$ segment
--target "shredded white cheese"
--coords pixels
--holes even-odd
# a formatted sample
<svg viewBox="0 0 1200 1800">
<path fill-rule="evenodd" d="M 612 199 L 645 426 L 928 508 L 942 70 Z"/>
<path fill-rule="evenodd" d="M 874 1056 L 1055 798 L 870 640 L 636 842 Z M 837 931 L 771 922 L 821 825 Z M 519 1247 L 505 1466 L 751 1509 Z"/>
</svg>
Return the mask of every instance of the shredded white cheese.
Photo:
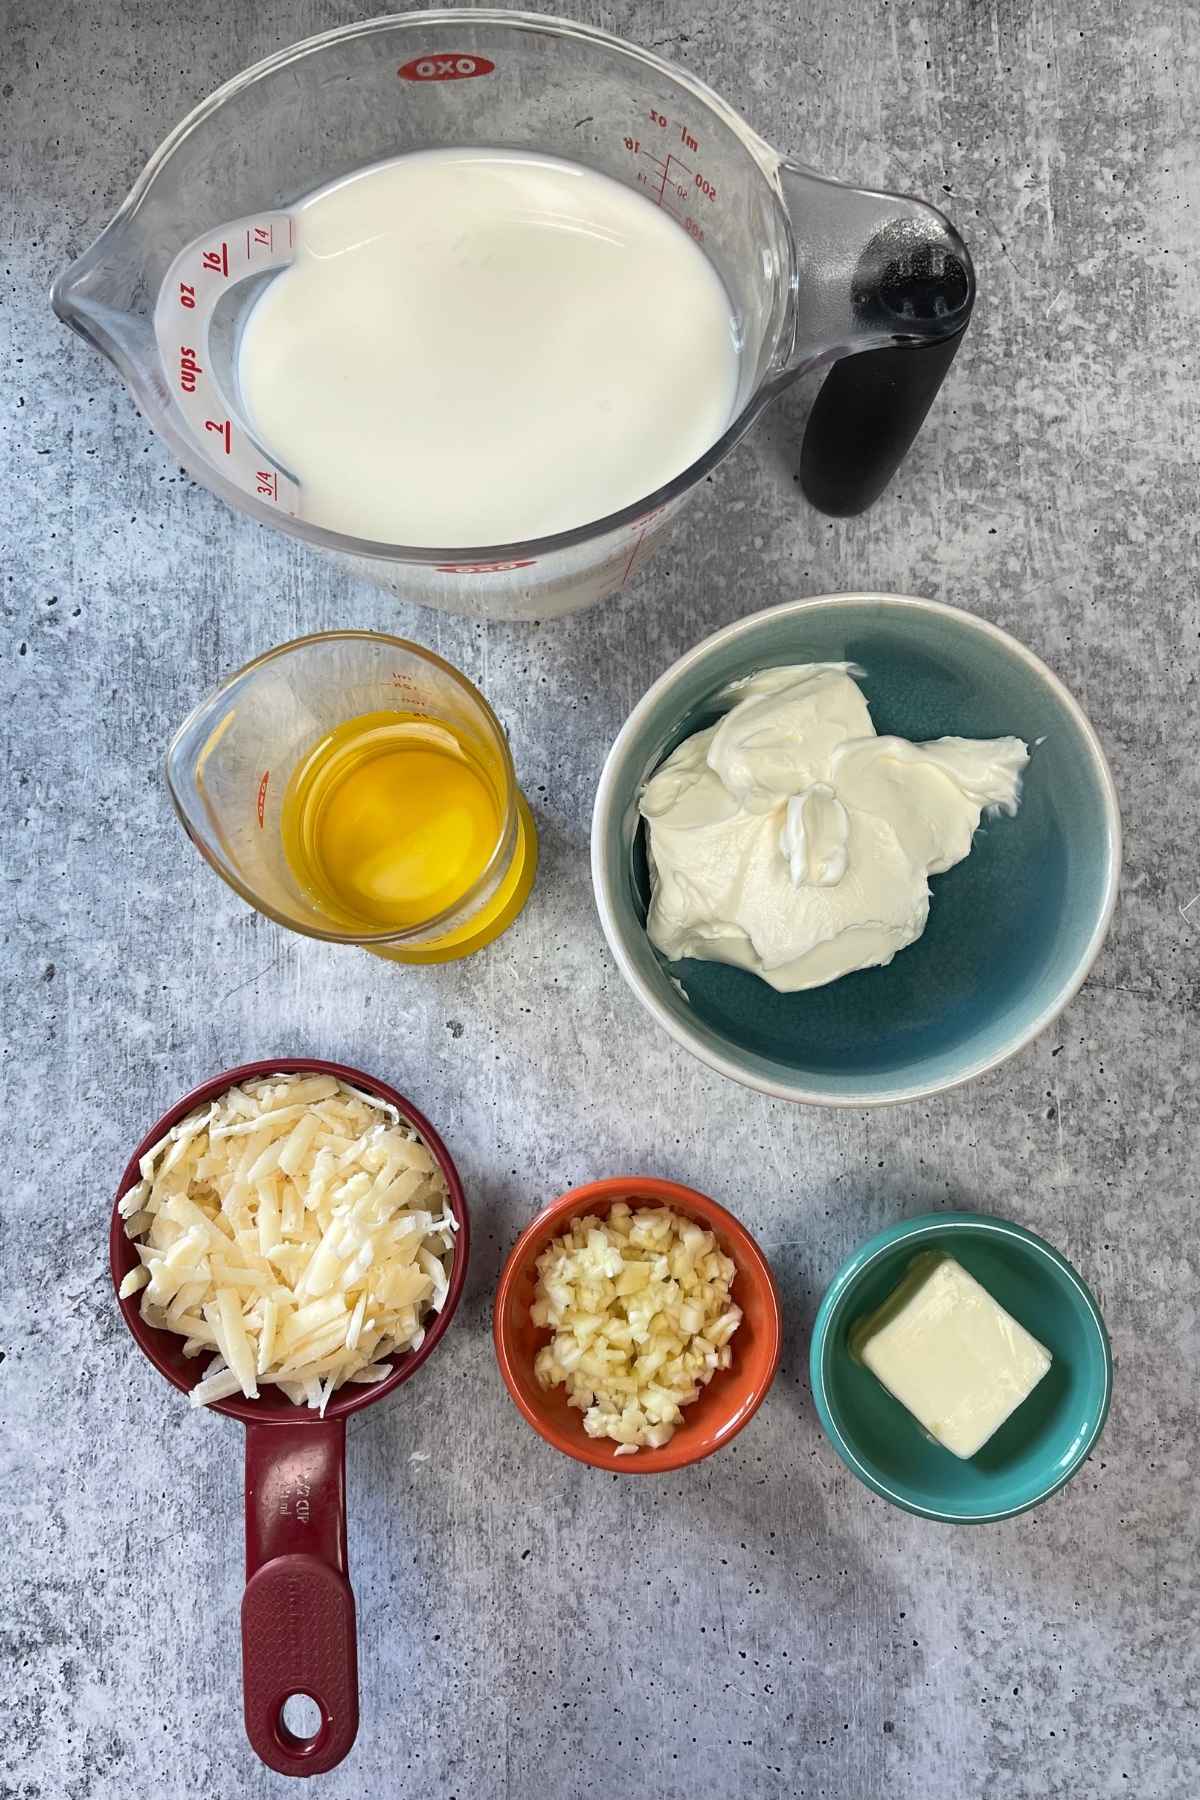
<svg viewBox="0 0 1200 1800">
<path fill-rule="evenodd" d="M 389 1104 L 327 1076 L 273 1074 L 237 1087 L 180 1122 L 140 1160 L 141 1178 L 117 1206 L 141 1261 L 120 1284 L 121 1300 L 139 1293 L 142 1318 L 183 1338 L 186 1357 L 215 1351 L 189 1398 L 195 1407 L 235 1395 L 257 1398 L 260 1384 L 273 1383 L 294 1403 L 321 1412 L 343 1382 L 377 1382 L 392 1372 L 388 1357 L 420 1346 L 428 1317 L 445 1306 L 458 1222 L 450 1212 L 445 1175 L 416 1133 Z"/>
<path fill-rule="evenodd" d="M 732 1365 L 731 1339 L 743 1316 L 730 1297 L 736 1264 L 721 1251 L 713 1234 L 667 1208 L 632 1209 L 617 1201 L 604 1219 L 592 1214 L 579 1218 L 538 1257 L 539 1278 L 531 1311 L 532 1323 L 554 1333 L 535 1358 L 535 1374 L 541 1386 L 565 1385 L 569 1404 L 582 1410 L 588 1436 L 614 1440 L 617 1457 L 667 1443 L 682 1420 L 682 1408 L 695 1400 L 717 1370 Z"/>
</svg>

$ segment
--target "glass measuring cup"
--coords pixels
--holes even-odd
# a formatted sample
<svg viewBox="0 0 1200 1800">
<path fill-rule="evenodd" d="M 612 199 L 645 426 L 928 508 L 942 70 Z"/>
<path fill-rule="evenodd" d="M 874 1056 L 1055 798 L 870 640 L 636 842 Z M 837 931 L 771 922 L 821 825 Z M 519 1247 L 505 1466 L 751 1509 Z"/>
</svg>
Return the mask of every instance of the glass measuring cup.
<svg viewBox="0 0 1200 1800">
<path fill-rule="evenodd" d="M 108 228 L 53 285 L 55 311 L 115 363 L 144 413 L 188 473 L 238 509 L 348 561 L 354 569 L 406 598 L 477 616 L 540 619 L 571 611 L 623 587 L 636 575 L 697 487 L 771 401 L 805 371 L 832 364 L 808 422 L 798 471 L 805 493 L 827 512 L 852 513 L 871 503 L 894 473 L 932 402 L 970 315 L 975 283 L 964 243 L 939 211 L 915 199 L 841 186 L 768 146 L 722 98 L 686 71 L 603 31 L 546 16 L 463 7 L 375 19 L 308 39 L 256 64 L 205 99 L 162 143 Z M 305 515 L 304 489 L 246 426 L 235 376 L 238 335 L 253 302 L 294 251 L 296 201 L 334 179 L 411 150 L 466 145 L 545 151 L 601 170 L 671 211 L 715 264 L 733 307 L 741 363 L 736 408 L 723 435 L 675 479 L 612 515 L 533 541 L 433 547 L 371 542 L 327 529 Z"/>
<path fill-rule="evenodd" d="M 174 806 L 188 834 L 208 863 L 255 909 L 287 928 L 331 942 L 354 944 L 399 962 L 430 963 L 459 959 L 495 940 L 514 920 L 531 892 L 537 861 L 537 836 L 531 813 L 519 789 L 503 728 L 481 694 L 465 677 L 434 653 L 403 639 L 365 631 L 319 633 L 273 649 L 238 671 L 197 707 L 176 733 L 167 753 L 166 776 Z M 441 911 L 404 929 L 348 927 L 335 921 L 301 885 L 284 850 L 283 821 L 288 785 L 298 765 L 321 740 L 348 720 L 373 713 L 405 714 L 451 728 L 496 781 L 497 832 L 488 860 L 470 887 Z"/>
<path fill-rule="evenodd" d="M 418 1133 L 446 1177 L 449 1208 L 459 1224 L 446 1301 L 418 1348 L 395 1359 L 393 1372 L 374 1385 L 342 1388 L 331 1398 L 323 1418 L 264 1387 L 258 1399 L 228 1398 L 208 1407 L 246 1425 L 245 1462 L 246 1585 L 241 1612 L 245 1727 L 252 1748 L 267 1765 L 285 1775 L 306 1776 L 326 1772 L 347 1756 L 356 1736 L 359 1718 L 355 1600 L 348 1577 L 345 1471 L 346 1417 L 388 1396 L 418 1370 L 445 1333 L 462 1293 L 469 1253 L 469 1219 L 460 1180 L 449 1153 L 427 1120 L 398 1092 L 360 1071 L 327 1061 L 285 1058 L 246 1065 L 217 1076 L 186 1095 L 148 1133 L 129 1160 L 118 1187 L 110 1224 L 110 1266 L 115 1289 L 140 1261 L 117 1209 L 120 1201 L 139 1178 L 141 1157 L 192 1110 L 207 1105 L 238 1083 L 274 1073 L 327 1074 L 389 1102 Z M 159 1373 L 184 1393 L 203 1375 L 203 1359 L 184 1358 L 181 1337 L 145 1323 L 137 1296 L 117 1301 L 126 1326 Z M 314 1734 L 299 1738 L 284 1719 L 284 1704 L 297 1693 L 315 1702 L 322 1716 Z"/>
</svg>

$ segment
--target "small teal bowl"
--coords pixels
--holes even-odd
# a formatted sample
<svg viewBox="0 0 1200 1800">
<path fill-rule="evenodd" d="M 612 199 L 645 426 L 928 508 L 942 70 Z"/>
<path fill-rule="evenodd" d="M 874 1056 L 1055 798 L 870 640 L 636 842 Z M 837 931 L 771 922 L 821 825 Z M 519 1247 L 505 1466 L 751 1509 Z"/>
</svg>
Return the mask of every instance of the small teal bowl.
<svg viewBox="0 0 1200 1800">
<path fill-rule="evenodd" d="M 1041 1238 L 1014 1224 L 971 1212 L 928 1214 L 894 1226 L 870 1240 L 841 1267 L 819 1307 L 810 1348 L 810 1383 L 821 1424 L 842 1461 L 870 1490 L 913 1514 L 948 1523 L 994 1523 L 1040 1504 L 1072 1478 L 1096 1444 L 1108 1414 L 1112 1383 L 1111 1349 L 1101 1315 L 1089 1289 L 1062 1256 Z M 888 1298 L 917 1254 L 933 1247 L 950 1254 L 1050 1351 L 1053 1361 L 1046 1376 L 974 1458 L 963 1461 L 928 1436 L 912 1416 L 851 1353 L 848 1339 L 853 1326 Z"/>
<path fill-rule="evenodd" d="M 783 1099 L 839 1106 L 867 1106 L 922 1098 L 972 1079 L 1017 1053 L 1053 1021 L 1081 985 L 1106 936 L 1117 894 L 1121 831 L 1116 790 L 1100 743 L 1079 706 L 1052 672 L 1012 637 L 978 617 L 926 599 L 861 593 L 795 601 L 740 619 L 692 649 L 655 683 L 635 708 L 612 746 L 598 788 L 592 829 L 592 873 L 600 920 L 620 970 L 641 1003 L 675 1040 L 721 1074 Z M 886 968 L 864 970 L 803 994 L 779 994 L 747 970 L 690 959 L 667 965 L 645 936 L 650 884 L 637 800 L 648 777 L 681 739 L 715 721 L 716 698 L 728 683 L 774 665 L 827 660 L 857 663 L 877 731 L 911 738 L 1021 736 L 1033 750 L 1017 816 L 984 822 L 967 859 L 933 881 L 927 930 Z"/>
</svg>

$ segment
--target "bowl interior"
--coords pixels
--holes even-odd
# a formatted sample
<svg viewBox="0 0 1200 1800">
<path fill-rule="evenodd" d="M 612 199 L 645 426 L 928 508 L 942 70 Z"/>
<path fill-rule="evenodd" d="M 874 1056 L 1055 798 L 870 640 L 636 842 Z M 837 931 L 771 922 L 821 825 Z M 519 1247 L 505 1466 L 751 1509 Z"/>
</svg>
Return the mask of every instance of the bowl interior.
<svg viewBox="0 0 1200 1800">
<path fill-rule="evenodd" d="M 1068 698 L 1036 660 L 968 615 L 882 596 L 771 610 L 682 669 L 621 748 L 595 851 L 608 889 L 610 926 L 629 969 L 685 1043 L 726 1071 L 770 1090 L 852 1102 L 934 1090 L 987 1066 L 1026 1040 L 1069 994 L 1098 947 L 1109 911 L 1119 832 L 1099 752 Z M 877 731 L 911 738 L 1022 736 L 1032 751 L 1016 818 L 984 819 L 968 859 L 933 880 L 926 932 L 887 967 L 865 970 L 801 994 L 781 995 L 748 971 L 690 958 L 667 966 L 650 946 L 644 928 L 650 892 L 644 830 L 637 816 L 637 798 L 647 777 L 682 739 L 716 720 L 716 697 L 729 681 L 778 664 L 819 660 L 855 662 Z"/>
<path fill-rule="evenodd" d="M 605 1182 L 570 1193 L 541 1214 L 519 1239 L 506 1266 L 497 1296 L 495 1330 L 497 1351 L 505 1381 L 526 1419 L 554 1446 L 579 1460 L 618 1473 L 655 1473 L 677 1468 L 704 1457 L 725 1444 L 749 1421 L 771 1383 L 779 1357 L 780 1329 L 778 1302 L 767 1261 L 745 1229 L 720 1206 L 694 1191 L 664 1182 L 649 1186 L 632 1178 Z M 592 1212 L 603 1217 L 618 1198 L 636 1205 L 669 1206 L 715 1232 L 721 1248 L 737 1265 L 731 1295 L 745 1315 L 732 1341 L 734 1354 L 731 1368 L 717 1371 L 695 1402 L 685 1408 L 683 1421 L 668 1444 L 659 1449 L 641 1448 L 635 1456 L 617 1456 L 612 1442 L 588 1438 L 580 1410 L 569 1406 L 564 1388 L 541 1389 L 534 1374 L 534 1358 L 552 1333 L 534 1326 L 530 1313 L 537 1281 L 536 1258 L 573 1218 Z"/>
<path fill-rule="evenodd" d="M 1110 1356 L 1104 1327 L 1091 1294 L 1067 1263 L 1043 1241 L 1001 1220 L 941 1215 L 887 1232 L 857 1255 L 835 1280 L 819 1313 L 812 1346 L 813 1392 L 823 1424 L 847 1464 L 878 1493 L 908 1509 L 941 1518 L 976 1520 L 1017 1513 L 1035 1504 L 1065 1482 L 1084 1459 L 1105 1421 L 1111 1384 Z M 927 1435 L 912 1416 L 850 1352 L 848 1338 L 855 1324 L 885 1300 L 919 1252 L 935 1245 L 953 1256 L 1052 1353 L 1052 1367 L 1028 1398 L 974 1458 L 962 1461 Z"/>
<path fill-rule="evenodd" d="M 274 1073 L 327 1074 L 389 1102 L 416 1131 L 446 1176 L 450 1210 L 459 1223 L 446 1300 L 441 1312 L 428 1319 L 421 1347 L 389 1358 L 394 1372 L 373 1384 L 346 1384 L 328 1400 L 326 1419 L 347 1416 L 389 1393 L 411 1376 L 430 1355 L 448 1327 L 462 1292 L 469 1254 L 469 1218 L 458 1172 L 438 1134 L 412 1103 L 390 1086 L 359 1070 L 325 1060 L 285 1057 L 244 1065 L 214 1077 L 183 1097 L 152 1128 L 130 1156 L 117 1190 L 110 1221 L 110 1265 L 115 1289 L 139 1260 L 116 1206 L 138 1179 L 140 1158 L 174 1126 L 199 1106 L 205 1106 L 239 1082 Z M 209 1356 L 184 1357 L 184 1340 L 175 1333 L 149 1326 L 140 1316 L 140 1293 L 117 1303 L 128 1329 L 158 1372 L 180 1390 L 189 1391 L 202 1377 Z M 317 1418 L 311 1407 L 293 1405 L 273 1384 L 263 1383 L 256 1401 L 238 1396 L 211 1403 L 208 1409 L 249 1421 L 297 1423 Z"/>
</svg>

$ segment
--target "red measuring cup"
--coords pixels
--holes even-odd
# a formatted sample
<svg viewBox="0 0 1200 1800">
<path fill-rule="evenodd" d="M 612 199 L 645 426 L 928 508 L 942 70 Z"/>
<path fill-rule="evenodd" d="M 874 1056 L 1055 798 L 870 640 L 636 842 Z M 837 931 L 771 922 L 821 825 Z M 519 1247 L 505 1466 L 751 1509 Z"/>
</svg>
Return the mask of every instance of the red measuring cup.
<svg viewBox="0 0 1200 1800">
<path fill-rule="evenodd" d="M 127 1164 L 116 1195 L 117 1203 L 140 1178 L 139 1160 L 174 1124 L 240 1082 L 277 1073 L 325 1073 L 389 1102 L 420 1136 L 446 1177 L 450 1211 L 459 1223 L 445 1306 L 430 1321 L 419 1349 L 393 1358 L 393 1373 L 374 1385 L 345 1386 L 330 1399 L 324 1419 L 266 1386 L 257 1401 L 236 1397 L 213 1403 L 211 1408 L 245 1423 L 246 1586 L 241 1609 L 245 1726 L 251 1745 L 265 1764 L 285 1775 L 306 1776 L 326 1772 L 347 1756 L 358 1730 L 358 1695 L 355 1603 L 348 1576 L 345 1488 L 345 1421 L 349 1415 L 385 1399 L 420 1367 L 444 1335 L 462 1292 L 469 1252 L 468 1212 L 457 1171 L 439 1135 L 405 1097 L 375 1078 L 347 1066 L 306 1058 L 280 1058 L 239 1066 L 196 1087 L 165 1114 L 140 1143 Z M 119 1303 L 126 1324 L 145 1355 L 174 1386 L 186 1392 L 199 1380 L 205 1359 L 185 1359 L 180 1336 L 144 1323 L 136 1296 Z M 114 1204 L 110 1229 L 110 1263 L 115 1286 L 140 1261 Z M 316 1703 L 321 1721 L 312 1736 L 297 1737 L 282 1717 L 286 1702 L 298 1694 Z"/>
</svg>

